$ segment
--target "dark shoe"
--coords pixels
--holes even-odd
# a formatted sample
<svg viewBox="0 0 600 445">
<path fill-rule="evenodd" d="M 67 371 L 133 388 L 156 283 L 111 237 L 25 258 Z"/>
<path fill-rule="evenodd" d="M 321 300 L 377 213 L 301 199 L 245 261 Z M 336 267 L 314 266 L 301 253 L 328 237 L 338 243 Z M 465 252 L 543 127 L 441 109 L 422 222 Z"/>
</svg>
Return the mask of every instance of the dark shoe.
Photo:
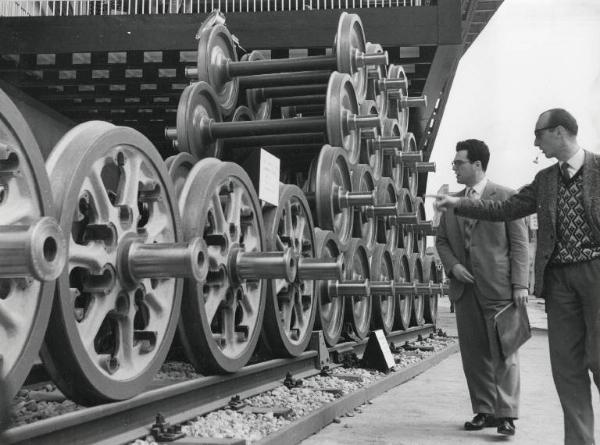
<svg viewBox="0 0 600 445">
<path fill-rule="evenodd" d="M 516 428 L 515 426 L 512 418 L 500 418 L 499 421 L 498 425 L 497 430 L 498 433 L 504 435 L 511 436 L 515 435 Z"/>
<path fill-rule="evenodd" d="M 494 427 L 498 426 L 498 422 L 494 415 L 491 414 L 479 413 L 470 421 L 465 422 L 464 427 L 465 430 L 470 431 L 480 430 L 487 427 Z"/>
</svg>

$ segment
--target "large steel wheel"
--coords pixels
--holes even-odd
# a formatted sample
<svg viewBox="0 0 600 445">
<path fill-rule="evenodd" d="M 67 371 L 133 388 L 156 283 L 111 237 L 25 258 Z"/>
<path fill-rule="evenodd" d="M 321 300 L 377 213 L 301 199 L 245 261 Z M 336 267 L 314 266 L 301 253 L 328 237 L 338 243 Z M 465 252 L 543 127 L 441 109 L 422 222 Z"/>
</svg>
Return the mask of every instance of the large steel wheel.
<svg viewBox="0 0 600 445">
<path fill-rule="evenodd" d="M 322 330 L 325 342 L 329 346 L 335 346 L 339 341 L 343 328 L 345 304 L 345 299 L 337 297 L 330 297 L 328 290 L 328 282 L 324 280 L 318 281 L 317 292 L 318 303 L 317 308 L 317 316 L 315 322 L 315 329 Z M 315 229 L 316 257 L 325 259 L 338 258 L 341 254 L 337 238 L 332 232 Z"/>
<path fill-rule="evenodd" d="M 297 276 L 293 283 L 283 279 L 269 280 L 264 322 L 265 339 L 268 346 L 276 355 L 297 356 L 303 352 L 310 341 L 316 313 L 315 280 L 301 280 Z M 267 237 L 267 244 L 269 251 L 282 251 L 287 248 L 291 248 L 295 256 L 310 258 L 315 256 L 314 228 L 308 204 L 304 195 L 297 186 L 280 184 L 278 207 L 269 207 L 263 211 Z"/>
<path fill-rule="evenodd" d="M 250 179 L 244 170 L 236 164 L 209 158 L 197 163 L 190 173 L 179 198 L 179 204 L 182 215 L 185 239 L 202 236 L 207 244 L 209 271 L 205 282 L 185 280 L 180 331 L 182 341 L 189 359 L 198 371 L 207 374 L 235 372 L 248 363 L 259 339 L 265 308 L 266 280 L 256 279 L 237 280 L 232 270 L 237 252 L 265 252 L 264 226 L 259 202 Z"/>
<path fill-rule="evenodd" d="M 393 179 L 395 186 L 397 190 L 401 189 L 403 185 L 405 170 L 403 163 L 398 161 L 398 157 L 395 154 L 402 151 L 403 145 L 398 145 L 394 154 L 389 154 L 383 157 L 383 162 L 382 175 L 390 177 Z M 394 138 L 400 140 L 403 138 L 398 122 L 393 119 L 383 119 L 383 125 L 382 136 L 385 138 Z"/>
<path fill-rule="evenodd" d="M 336 234 L 339 244 L 344 248 L 348 243 L 351 237 L 353 222 L 353 207 L 341 208 L 337 199 L 340 191 L 352 191 L 351 177 L 346 154 L 341 148 L 324 145 L 319 154 L 316 167 L 309 170 L 309 179 L 307 183 L 307 189 L 315 198 L 310 200 L 312 213 L 318 226 L 323 229 L 331 230 Z"/>
<path fill-rule="evenodd" d="M 417 196 L 418 188 L 418 179 L 419 175 L 414 167 L 409 167 L 405 166 L 406 170 L 403 176 L 403 187 L 409 190 L 411 196 Z M 404 143 L 404 152 L 418 152 L 416 140 L 413 133 L 409 132 L 405 134 Z"/>
<path fill-rule="evenodd" d="M 394 329 L 397 330 L 405 330 L 409 328 L 410 324 L 413 302 L 413 294 L 408 294 L 398 293 L 396 297 L 397 299 Z M 396 281 L 410 283 L 412 282 L 411 270 L 409 260 L 404 249 L 398 249 L 393 253 L 394 274 Z"/>
<path fill-rule="evenodd" d="M 352 340 L 363 340 L 369 334 L 372 309 L 372 301 L 370 297 L 355 296 L 345 297 L 349 300 L 345 310 L 345 318 L 348 328 L 344 335 Z M 362 281 L 370 279 L 370 272 L 369 259 L 363 242 L 359 239 L 353 238 L 344 254 L 344 262 L 345 266 L 344 277 L 345 280 L 358 280 Z"/>
<path fill-rule="evenodd" d="M 400 106 L 401 98 L 408 96 L 408 79 L 404 71 L 404 68 L 400 65 L 390 64 L 388 67 L 388 78 L 394 80 L 400 80 L 404 81 L 404 84 L 400 91 L 400 95 L 395 99 L 391 99 L 388 105 L 387 115 L 389 118 L 397 120 L 403 135 L 408 131 L 409 117 L 409 109 Z"/>
<path fill-rule="evenodd" d="M 372 174 L 375 179 L 379 179 L 382 175 L 383 165 L 383 150 L 375 144 L 375 139 L 382 136 L 382 131 L 383 123 L 377 127 L 365 130 L 361 130 L 360 141 L 359 163 L 368 165 L 372 170 Z M 380 115 L 382 114 L 378 108 L 375 101 L 364 101 L 360 106 L 360 115 Z"/>
<path fill-rule="evenodd" d="M 425 323 L 424 316 L 425 296 L 421 294 L 419 295 L 415 295 L 413 299 L 413 305 L 411 313 L 411 325 L 420 326 Z M 411 276 L 413 283 L 425 283 L 424 279 L 423 266 L 422 260 L 418 254 L 412 254 L 408 256 L 409 263 L 409 267 L 411 271 Z"/>
<path fill-rule="evenodd" d="M 382 116 L 387 116 L 388 110 L 387 112 L 388 103 L 386 91 L 382 90 L 380 86 L 380 81 L 387 79 L 387 66 L 383 64 L 379 65 L 371 65 L 367 67 L 367 90 L 366 99 L 375 101 L 377 108 Z M 376 43 L 367 42 L 366 47 L 366 52 L 369 54 L 383 54 L 384 51 L 381 45 Z"/>
<path fill-rule="evenodd" d="M 151 380 L 164 360 L 174 335 L 180 308 L 182 281 L 171 278 L 153 279 L 147 278 L 132 282 L 125 278 L 124 252 L 130 242 L 152 243 L 172 243 L 181 241 L 181 230 L 173 186 L 161 157 L 149 140 L 135 130 L 98 121 L 93 121 L 79 125 L 67 133 L 54 148 L 46 163 L 57 208 L 59 223 L 69 239 L 68 265 L 57 282 L 57 293 L 42 352 L 42 358 L 53 379 L 67 396 L 82 405 L 127 399 L 141 392 Z"/>
<path fill-rule="evenodd" d="M 414 234 L 414 242 L 413 251 L 418 254 L 425 255 L 427 246 L 427 237 L 422 230 L 413 230 Z M 417 219 L 418 223 L 422 223 L 426 221 L 426 216 L 424 203 L 423 198 L 417 196 L 414 200 L 414 208 L 417 215 Z"/>
<path fill-rule="evenodd" d="M 373 306 L 372 323 L 373 329 L 382 329 L 386 336 L 393 330 L 397 300 L 393 295 L 379 295 L 374 293 L 371 298 Z M 376 244 L 370 259 L 371 280 L 376 281 L 388 281 L 395 280 L 393 260 L 390 250 L 381 244 Z"/>
<path fill-rule="evenodd" d="M 247 89 L 245 95 L 246 103 L 249 110 L 253 117 L 251 120 L 266 120 L 271 118 L 272 108 L 273 108 L 272 99 L 257 100 L 257 89 Z M 266 58 L 263 53 L 255 50 L 242 56 L 241 61 L 248 61 L 265 60 Z M 241 120 L 239 119 L 232 119 L 232 121 Z"/>
<path fill-rule="evenodd" d="M 397 243 L 398 232 L 397 223 L 394 217 L 386 216 L 377 217 L 376 223 L 377 227 L 377 242 L 384 244 L 391 250 L 392 250 L 396 247 Z M 377 181 L 377 197 L 376 201 L 378 205 L 395 205 L 398 198 L 394 184 L 391 178 L 383 177 Z"/>
<path fill-rule="evenodd" d="M 0 89 L 0 335 L 0 379 L 5 381 L 7 398 L 11 398 L 21 386 L 38 355 L 50 314 L 54 288 L 54 281 L 64 266 L 66 251 L 64 239 L 55 221 L 49 217 L 54 214 L 49 183 L 40 150 L 31 130 L 12 101 Z M 9 248 L 17 236 L 31 241 L 27 256 L 18 254 Z M 30 272 L 23 275 L 23 270 L 10 273 L 19 262 Z"/>
<path fill-rule="evenodd" d="M 405 253 L 414 252 L 415 246 L 414 248 L 415 241 L 414 230 L 409 225 L 401 224 L 397 228 L 397 247 L 404 249 Z M 402 213 L 415 213 L 414 200 L 407 188 L 398 190 L 397 198 L 400 205 L 399 208 Z"/>
<path fill-rule="evenodd" d="M 181 152 L 182 153 L 168 157 L 165 161 L 170 178 L 171 177 L 174 187 L 176 196 L 179 196 L 189 173 L 197 161 L 197 160 L 191 153 Z"/>
<path fill-rule="evenodd" d="M 365 247 L 370 254 L 377 240 L 377 226 L 375 218 L 371 217 L 364 211 L 365 206 L 354 208 L 353 237 L 361 238 L 365 244 Z M 351 176 L 352 178 L 352 191 L 369 192 L 374 193 L 375 189 L 375 181 L 369 166 L 360 164 L 353 168 Z"/>
<path fill-rule="evenodd" d="M 436 324 L 438 311 L 438 301 L 441 293 L 441 289 L 437 290 L 434 289 L 431 294 L 424 296 L 424 322 L 429 323 Z M 441 262 L 437 263 L 433 256 L 429 255 L 423 260 L 423 274 L 424 282 L 428 282 L 434 284 L 441 284 L 441 271 L 438 270 L 438 265 L 441 266 Z"/>
</svg>

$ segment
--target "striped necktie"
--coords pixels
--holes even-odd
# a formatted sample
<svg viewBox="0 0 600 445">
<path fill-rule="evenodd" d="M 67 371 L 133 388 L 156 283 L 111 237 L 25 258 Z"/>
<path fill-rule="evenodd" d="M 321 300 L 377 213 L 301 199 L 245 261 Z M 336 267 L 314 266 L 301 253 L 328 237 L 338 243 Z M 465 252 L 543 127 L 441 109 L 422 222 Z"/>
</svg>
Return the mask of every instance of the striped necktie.
<svg viewBox="0 0 600 445">
<path fill-rule="evenodd" d="M 569 168 L 569 164 L 567 162 L 563 162 L 561 166 L 560 167 L 561 173 L 565 181 L 569 181 L 571 176 L 570 177 L 570 173 L 568 169 Z"/>
<path fill-rule="evenodd" d="M 464 246 L 467 253 L 470 249 L 471 235 L 475 220 L 466 218 L 464 222 Z M 470 199 L 476 199 L 476 191 L 472 188 L 468 188 L 466 193 L 466 197 Z"/>
</svg>

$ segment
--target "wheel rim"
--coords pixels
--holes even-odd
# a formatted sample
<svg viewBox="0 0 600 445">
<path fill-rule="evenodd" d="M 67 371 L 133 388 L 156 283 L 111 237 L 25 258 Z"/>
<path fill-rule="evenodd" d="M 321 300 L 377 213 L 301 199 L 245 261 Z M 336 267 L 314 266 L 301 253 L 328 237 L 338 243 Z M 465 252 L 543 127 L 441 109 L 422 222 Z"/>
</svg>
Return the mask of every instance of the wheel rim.
<svg viewBox="0 0 600 445">
<path fill-rule="evenodd" d="M 394 296 L 374 295 L 372 296 L 373 302 L 373 322 L 374 328 L 383 330 L 386 335 L 392 331 L 393 327 L 396 308 L 396 299 Z M 377 244 L 371 257 L 371 276 L 373 281 L 387 281 L 394 280 L 395 276 L 394 273 L 392 256 L 389 250 L 383 244 Z"/>
<path fill-rule="evenodd" d="M 395 156 L 389 155 L 383 157 L 382 164 L 382 175 L 385 176 L 391 177 L 397 190 L 401 190 L 404 178 L 404 168 L 402 162 L 397 162 Z M 384 119 L 382 136 L 384 137 L 403 138 L 397 121 L 392 119 Z M 399 146 L 397 150 L 401 150 Z"/>
<path fill-rule="evenodd" d="M 335 346 L 338 342 L 342 333 L 345 305 L 345 298 L 329 298 L 327 288 L 327 280 L 318 280 L 317 291 L 318 303 L 317 307 L 318 311 L 315 324 L 317 329 L 321 329 L 323 332 L 324 340 L 328 346 Z M 317 257 L 325 259 L 338 258 L 340 254 L 340 251 L 336 236 L 332 232 L 315 229 L 315 240 Z"/>
<path fill-rule="evenodd" d="M 0 226 L 7 228 L 14 226 L 30 226 L 44 216 L 54 214 L 49 182 L 40 150 L 31 130 L 14 104 L 0 89 L 0 148 L 3 152 L 0 156 Z M 0 376 L 0 380 L 5 380 L 7 384 L 7 396 L 12 397 L 21 386 L 38 355 L 39 351 L 50 315 L 54 288 L 54 281 L 42 282 L 26 279 L 0 278 Z M 62 258 L 64 262 L 66 246 L 62 246 Z M 17 169 L 21 173 L 17 175 L 12 174 Z"/>
<path fill-rule="evenodd" d="M 411 318 L 411 322 L 413 325 L 420 326 L 424 324 L 424 295 L 415 295 L 413 298 L 413 305 Z M 423 266 L 421 258 L 416 254 L 409 255 L 409 260 L 411 271 L 411 277 L 413 282 L 418 283 L 424 283 L 423 270 Z"/>
<path fill-rule="evenodd" d="M 397 236 L 398 230 L 395 221 L 390 217 L 385 216 L 377 218 L 377 242 L 384 244 L 390 249 L 395 249 L 397 242 Z M 397 198 L 395 188 L 391 178 L 383 177 L 377 182 L 377 203 L 380 205 L 391 205 L 396 204 Z"/>
<path fill-rule="evenodd" d="M 357 67 L 354 60 L 356 52 L 366 53 L 366 41 L 362 24 L 359 16 L 355 14 L 349 14 L 342 11 L 338 25 L 338 29 L 336 35 L 336 54 L 338 58 L 338 72 L 345 73 L 351 75 L 353 85 L 356 90 L 357 98 L 361 101 L 365 99 L 367 90 L 367 71 L 366 67 Z"/>
<path fill-rule="evenodd" d="M 349 75 L 335 72 L 331 74 L 327 90 L 325 111 L 326 109 L 327 133 L 328 141 L 330 145 L 343 148 L 347 152 L 349 164 L 357 164 L 360 153 L 360 130 L 348 128 L 346 123 L 348 115 L 357 115 L 359 111 L 357 96 Z"/>
<path fill-rule="evenodd" d="M 203 120 L 211 120 L 217 122 L 222 122 L 222 117 L 221 112 L 217 103 L 217 99 L 211 86 L 205 82 L 196 82 L 185 88 L 179 100 L 176 119 L 177 135 L 177 147 L 179 151 L 191 153 L 198 159 L 202 159 L 206 157 L 220 157 L 222 152 L 223 140 L 219 139 L 213 140 L 206 136 L 199 128 Z"/>
<path fill-rule="evenodd" d="M 47 167 L 57 205 L 60 225 L 69 238 L 68 263 L 64 273 L 59 277 L 53 317 L 49 325 L 42 356 L 54 380 L 64 393 L 79 403 L 86 404 L 126 399 L 142 391 L 164 360 L 174 334 L 180 307 L 182 281 L 174 279 L 142 279 L 132 286 L 124 282 L 121 273 L 121 247 L 130 240 L 139 240 L 145 244 L 181 241 L 180 222 L 171 181 L 160 156 L 149 140 L 133 129 L 115 126 L 105 122 L 92 121 L 77 126 L 61 139 L 48 158 Z"/>
<path fill-rule="evenodd" d="M 228 116 L 232 114 L 236 106 L 239 92 L 239 80 L 236 76 L 232 79 L 227 79 L 222 72 L 224 64 L 228 61 L 237 61 L 237 55 L 231 35 L 226 27 L 222 24 L 218 24 L 202 31 L 199 38 L 197 64 L 199 80 L 206 82 L 214 88 L 219 105 L 224 115 Z"/>
<path fill-rule="evenodd" d="M 353 340 L 366 338 L 370 330 L 370 324 L 372 308 L 372 299 L 369 297 L 361 297 L 353 296 L 349 298 L 350 304 L 346 305 L 346 320 L 350 322 L 350 327 L 351 331 L 345 334 Z M 360 280 L 362 281 L 370 279 L 370 269 L 368 256 L 362 240 L 353 238 L 350 244 L 344 255 L 344 261 L 346 268 L 344 276 L 346 280 Z"/>
<path fill-rule="evenodd" d="M 257 196 L 248 175 L 236 164 L 212 159 L 205 159 L 196 164 L 190 174 L 179 199 L 179 205 L 182 212 L 185 240 L 201 235 L 208 246 L 209 272 L 205 283 L 185 280 L 180 331 L 185 349 L 191 362 L 200 372 L 209 373 L 236 372 L 248 362 L 257 344 L 264 314 L 266 285 L 265 280 L 246 280 L 235 283 L 230 276 L 232 256 L 237 248 L 247 252 L 265 251 L 264 227 Z"/>
<path fill-rule="evenodd" d="M 165 164 L 174 186 L 175 196 L 179 196 L 181 191 L 190 172 L 197 160 L 194 156 L 189 153 L 184 152 L 170 157 L 165 160 Z"/>
<path fill-rule="evenodd" d="M 439 292 L 434 292 L 431 294 L 425 296 L 424 305 L 424 319 L 426 323 L 436 324 L 438 309 Z M 438 273 L 438 267 L 435 260 L 429 256 L 423 261 L 424 281 L 436 284 L 442 283 Z"/>
<path fill-rule="evenodd" d="M 374 179 L 378 179 L 381 177 L 383 165 L 383 151 L 377 148 L 374 143 L 374 139 L 382 135 L 382 125 L 378 128 L 370 129 L 365 131 L 363 130 L 360 131 L 360 150 L 359 163 L 370 165 Z M 374 101 L 364 101 L 360 107 L 360 115 L 380 115 L 379 111 Z"/>
<path fill-rule="evenodd" d="M 351 191 L 351 177 L 345 152 L 339 148 L 325 145 L 321 150 L 318 159 L 316 168 L 311 171 L 313 177 L 310 183 L 310 191 L 315 193 L 315 212 L 318 225 L 321 229 L 333 230 L 342 248 L 348 243 L 351 237 L 353 221 L 352 216 L 352 207 L 339 208 L 334 197 L 339 189 Z"/>
<path fill-rule="evenodd" d="M 388 112 L 387 117 L 397 120 L 402 134 L 404 134 L 408 131 L 409 117 L 409 108 L 399 108 L 399 101 L 393 100 L 388 105 Z M 407 77 L 402 66 L 393 64 L 388 66 L 388 79 L 398 79 L 406 81 L 405 85 L 408 85 Z M 401 96 L 407 96 L 408 92 L 407 87 L 403 87 L 401 90 Z"/>
<path fill-rule="evenodd" d="M 249 109 L 255 118 L 251 119 L 262 120 L 270 119 L 272 111 L 272 99 L 267 99 L 263 101 L 256 101 L 256 94 L 253 93 L 253 89 L 246 90 L 246 101 Z M 259 51 L 252 51 L 251 53 L 242 55 L 241 61 L 247 61 L 264 60 L 265 56 Z M 235 119 L 231 120 L 235 122 Z"/>
<path fill-rule="evenodd" d="M 269 346 L 279 355 L 296 356 L 303 352 L 310 339 L 316 314 L 315 289 L 316 282 L 312 280 L 300 280 L 297 276 L 293 284 L 283 279 L 269 280 L 267 304 L 265 312 L 264 326 Z M 291 248 L 297 257 L 313 258 L 315 254 L 315 246 L 312 220 L 307 202 L 301 190 L 293 185 L 280 185 L 280 197 L 278 206 L 263 213 L 269 250 L 282 251 L 287 248 Z"/>
<path fill-rule="evenodd" d="M 427 245 L 427 236 L 423 234 L 423 231 L 419 230 L 414 235 L 414 252 L 425 256 Z M 425 208 L 423 200 L 421 197 L 416 197 L 414 203 L 415 208 L 417 215 L 417 219 L 419 223 L 426 221 Z"/>
<path fill-rule="evenodd" d="M 377 108 L 382 116 L 387 116 L 388 112 L 387 110 L 388 104 L 386 93 L 379 88 L 378 81 L 387 78 L 387 69 L 386 65 L 380 64 L 382 65 L 370 66 L 367 69 L 367 89 L 366 98 L 369 100 L 375 100 Z M 381 45 L 367 42 L 366 49 L 367 54 L 381 54 L 384 52 Z"/>
<path fill-rule="evenodd" d="M 394 328 L 404 330 L 409 329 L 413 300 L 413 295 L 405 295 L 401 293 L 397 295 L 396 314 Z M 395 276 L 399 282 L 403 281 L 408 283 L 412 282 L 411 272 L 408 258 L 403 249 L 398 249 L 393 256 L 394 266 L 394 272 Z"/>
<path fill-rule="evenodd" d="M 398 247 L 403 248 L 407 252 L 414 252 L 414 233 L 412 229 L 403 224 L 398 227 Z M 414 213 L 414 207 L 412 197 L 407 189 L 400 189 L 398 196 L 398 201 L 400 204 L 400 211 L 407 213 Z"/>
<path fill-rule="evenodd" d="M 404 181 L 403 188 L 407 188 L 412 196 L 416 196 L 418 189 L 418 175 L 415 169 L 410 169 L 409 170 L 407 166 L 404 175 Z M 413 133 L 407 133 L 405 137 L 404 146 L 404 152 L 416 152 L 418 151 L 415 138 Z"/>
<path fill-rule="evenodd" d="M 377 236 L 377 226 L 374 218 L 368 217 L 363 206 L 354 209 L 353 236 L 362 239 L 365 243 L 365 247 L 369 253 L 371 252 L 376 242 Z M 360 164 L 353 169 L 352 176 L 352 191 L 373 192 L 375 185 L 374 179 L 368 166 Z"/>
</svg>

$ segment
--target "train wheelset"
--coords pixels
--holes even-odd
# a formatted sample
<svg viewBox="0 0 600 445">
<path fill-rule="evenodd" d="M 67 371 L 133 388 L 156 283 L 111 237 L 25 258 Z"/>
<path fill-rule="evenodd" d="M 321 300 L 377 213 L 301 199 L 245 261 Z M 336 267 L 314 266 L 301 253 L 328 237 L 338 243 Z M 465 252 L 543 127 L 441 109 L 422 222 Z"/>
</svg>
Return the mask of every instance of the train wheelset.
<svg viewBox="0 0 600 445">
<path fill-rule="evenodd" d="M 425 98 L 408 97 L 408 82 L 402 67 L 387 64 L 387 55 L 378 44 L 367 43 L 359 16 L 343 13 L 338 24 L 334 55 L 271 60 L 252 52 L 238 62 L 236 45 L 224 23 L 203 27 L 198 38 L 198 64 L 186 71 L 194 80 L 181 94 L 175 125 L 164 131 L 179 153 L 163 160 L 153 143 L 135 129 L 95 120 L 58 130 L 63 136 L 49 148 L 32 130 L 26 113 L 17 108 L 9 96 L 0 90 L 0 352 L 0 375 L 8 384 L 9 398 L 21 387 L 38 354 L 59 389 L 76 403 L 91 405 L 128 399 L 147 389 L 177 336 L 189 362 L 202 375 L 238 372 L 256 356 L 257 347 L 271 357 L 296 357 L 305 351 L 314 330 L 321 330 L 328 347 L 343 341 L 364 341 L 374 328 L 387 333 L 436 322 L 438 297 L 445 291 L 440 263 L 427 254 L 427 236 L 435 233 L 417 193 L 417 180 L 436 166 L 425 161 L 408 126 L 408 108 L 425 104 Z M 265 178 L 277 192 L 276 201 L 261 200 L 260 173 L 251 165 L 262 149 L 279 158 L 279 177 Z"/>
</svg>

